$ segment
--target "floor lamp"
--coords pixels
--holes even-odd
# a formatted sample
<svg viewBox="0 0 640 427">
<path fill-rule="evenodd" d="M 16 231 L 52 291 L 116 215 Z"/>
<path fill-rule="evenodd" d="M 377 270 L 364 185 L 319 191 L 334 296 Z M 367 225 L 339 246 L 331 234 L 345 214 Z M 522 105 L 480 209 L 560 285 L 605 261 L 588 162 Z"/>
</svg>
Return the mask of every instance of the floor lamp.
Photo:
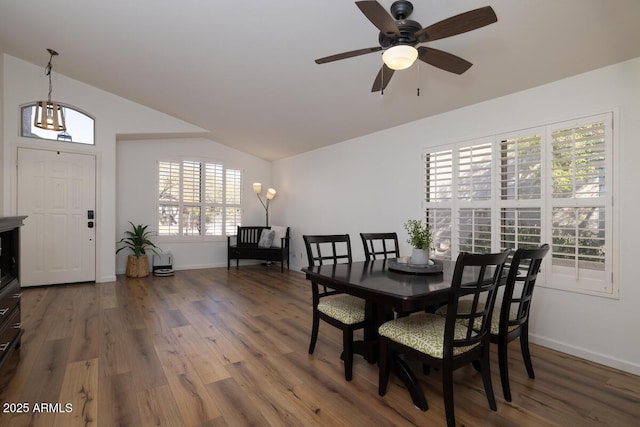
<svg viewBox="0 0 640 427">
<path fill-rule="evenodd" d="M 266 193 L 266 203 L 262 200 L 261 196 L 262 188 L 262 183 L 253 183 L 253 189 L 261 203 L 265 209 L 266 215 L 266 226 L 269 226 L 269 212 L 268 214 L 269 206 L 269 202 L 274 198 L 276 194 L 276 190 L 272 188 L 269 188 Z"/>
</svg>

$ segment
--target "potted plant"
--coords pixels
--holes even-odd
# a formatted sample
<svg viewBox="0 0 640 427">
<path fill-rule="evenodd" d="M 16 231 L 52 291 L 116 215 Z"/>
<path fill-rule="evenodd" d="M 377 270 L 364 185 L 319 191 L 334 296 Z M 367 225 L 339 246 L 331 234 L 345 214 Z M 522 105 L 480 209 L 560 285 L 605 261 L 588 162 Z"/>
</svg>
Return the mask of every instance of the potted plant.
<svg viewBox="0 0 640 427">
<path fill-rule="evenodd" d="M 427 265 L 431 263 L 429 259 L 429 251 L 431 248 L 433 240 L 432 231 L 428 225 L 423 226 L 420 220 L 411 219 L 404 223 L 404 227 L 408 234 L 407 242 L 413 247 L 411 259 L 411 264 L 420 265 Z"/>
<path fill-rule="evenodd" d="M 130 221 L 131 226 L 131 230 L 124 231 L 126 236 L 116 243 L 123 245 L 116 250 L 116 254 L 125 249 L 130 249 L 133 253 L 128 256 L 127 262 L 126 273 L 127 277 L 146 277 L 149 273 L 149 262 L 145 250 L 149 250 L 157 254 L 159 249 L 150 239 L 153 233 L 147 230 L 148 225 L 135 225 Z"/>
</svg>

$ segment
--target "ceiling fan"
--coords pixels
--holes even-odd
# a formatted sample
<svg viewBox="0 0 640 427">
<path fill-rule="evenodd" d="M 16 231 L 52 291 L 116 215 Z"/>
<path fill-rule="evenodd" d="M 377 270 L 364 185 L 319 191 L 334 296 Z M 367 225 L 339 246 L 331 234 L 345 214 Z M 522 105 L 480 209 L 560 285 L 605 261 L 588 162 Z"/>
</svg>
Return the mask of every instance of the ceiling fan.
<svg viewBox="0 0 640 427">
<path fill-rule="evenodd" d="M 436 67 L 457 74 L 462 74 L 471 67 L 471 63 L 459 57 L 444 51 L 424 46 L 415 47 L 416 45 L 464 33 L 497 22 L 496 14 L 490 6 L 486 6 L 456 15 L 423 28 L 418 22 L 407 19 L 413 11 L 413 4 L 409 1 L 395 1 L 390 8 L 391 16 L 378 1 L 356 1 L 355 3 L 365 16 L 380 30 L 379 37 L 379 46 L 345 52 L 321 58 L 314 60 L 318 64 L 322 64 L 384 50 L 383 57 L 384 63 L 377 75 L 372 86 L 372 92 L 380 91 L 385 89 L 395 71 L 407 68 L 417 59 Z"/>
</svg>

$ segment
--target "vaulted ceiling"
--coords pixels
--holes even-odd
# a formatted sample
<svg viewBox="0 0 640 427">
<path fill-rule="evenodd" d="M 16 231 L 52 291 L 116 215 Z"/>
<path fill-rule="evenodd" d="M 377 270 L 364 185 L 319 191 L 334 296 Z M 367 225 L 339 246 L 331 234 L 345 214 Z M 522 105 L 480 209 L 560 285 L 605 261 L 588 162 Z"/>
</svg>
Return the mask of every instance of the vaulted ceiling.
<svg viewBox="0 0 640 427">
<path fill-rule="evenodd" d="M 370 90 L 382 60 L 378 52 L 317 66 L 315 58 L 378 45 L 378 31 L 352 1 L 252 0 L 235 1 L 197 0 L 115 0 L 103 1 L 55 0 L 0 0 L 0 51 L 44 67 L 49 59 L 45 48 L 53 48 L 61 54 L 54 61 L 54 71 L 176 117 L 210 131 L 210 139 L 268 160 L 275 160 L 515 92 L 640 56 L 640 0 L 501 0 L 479 1 L 415 0 L 411 18 L 424 27 L 456 14 L 488 5 L 494 8 L 499 22 L 471 32 L 428 43 L 428 46 L 450 52 L 475 64 L 460 76 L 418 62 L 406 71 L 396 71 L 383 96 Z M 392 0 L 378 1 L 388 11 Z"/>
</svg>

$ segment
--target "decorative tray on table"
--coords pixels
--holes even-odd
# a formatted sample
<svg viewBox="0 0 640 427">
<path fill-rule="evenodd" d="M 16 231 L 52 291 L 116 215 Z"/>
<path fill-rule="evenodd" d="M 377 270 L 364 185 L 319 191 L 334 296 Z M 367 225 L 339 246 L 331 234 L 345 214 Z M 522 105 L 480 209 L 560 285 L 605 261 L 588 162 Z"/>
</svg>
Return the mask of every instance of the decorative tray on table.
<svg viewBox="0 0 640 427">
<path fill-rule="evenodd" d="M 399 262 L 396 258 L 392 258 L 387 260 L 389 270 L 408 274 L 435 274 L 443 272 L 443 265 L 442 261 L 436 259 L 430 260 L 430 264 L 419 264 L 403 263 Z"/>
</svg>

